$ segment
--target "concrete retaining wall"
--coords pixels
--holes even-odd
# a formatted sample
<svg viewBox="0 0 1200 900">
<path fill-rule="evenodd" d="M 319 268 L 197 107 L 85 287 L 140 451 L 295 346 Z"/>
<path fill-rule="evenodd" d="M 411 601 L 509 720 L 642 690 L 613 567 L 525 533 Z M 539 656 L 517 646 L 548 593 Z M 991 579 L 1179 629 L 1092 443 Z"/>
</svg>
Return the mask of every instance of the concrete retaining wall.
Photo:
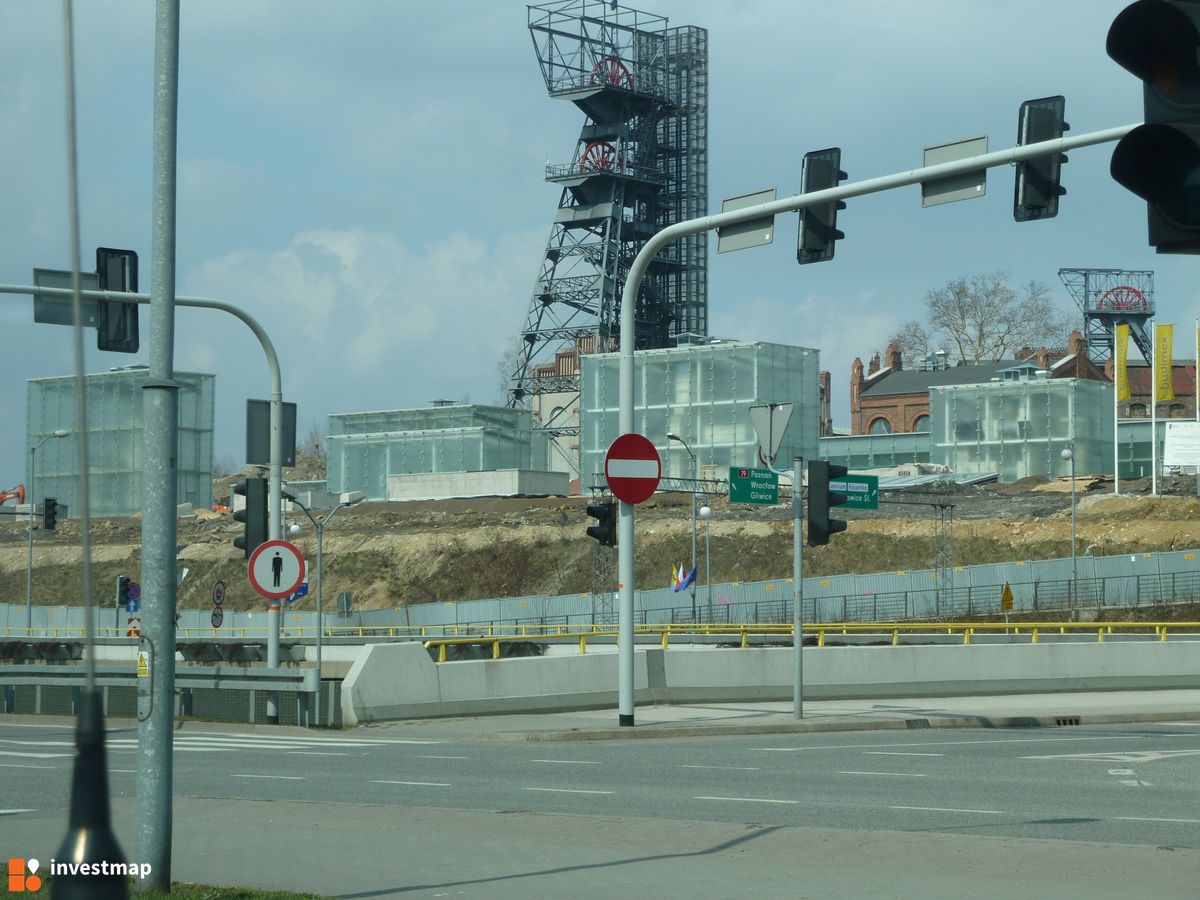
<svg viewBox="0 0 1200 900">
<path fill-rule="evenodd" d="M 1200 688 L 1200 642 L 1149 642 L 1137 643 L 809 648 L 803 652 L 805 699 L 894 698 L 1097 690 Z M 342 706 L 346 724 L 407 718 L 616 707 L 619 656 L 613 653 L 552 657 L 435 663 L 419 642 L 367 645 L 342 683 Z M 791 700 L 795 656 L 790 648 L 719 649 L 651 649 L 635 651 L 635 695 L 637 703 Z"/>
</svg>

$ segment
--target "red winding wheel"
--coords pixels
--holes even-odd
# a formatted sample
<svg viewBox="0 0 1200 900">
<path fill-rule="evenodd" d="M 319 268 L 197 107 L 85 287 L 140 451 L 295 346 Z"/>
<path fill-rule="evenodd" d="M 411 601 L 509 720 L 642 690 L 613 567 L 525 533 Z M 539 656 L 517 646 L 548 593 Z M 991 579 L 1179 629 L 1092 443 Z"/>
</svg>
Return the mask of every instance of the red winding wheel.
<svg viewBox="0 0 1200 900">
<path fill-rule="evenodd" d="M 596 62 L 590 74 L 590 84 L 607 84 L 631 90 L 633 89 L 633 79 L 630 71 L 622 61 L 617 56 L 605 56 Z"/>
<path fill-rule="evenodd" d="M 592 141 L 586 147 L 580 158 L 580 172 L 606 172 L 611 171 L 619 165 L 618 153 L 614 145 L 606 141 Z"/>
<path fill-rule="evenodd" d="M 1143 312 L 1148 310 L 1149 304 L 1143 293 L 1134 287 L 1122 285 L 1112 288 L 1101 296 L 1097 303 L 1097 309 L 1107 311 L 1136 311 Z"/>
</svg>

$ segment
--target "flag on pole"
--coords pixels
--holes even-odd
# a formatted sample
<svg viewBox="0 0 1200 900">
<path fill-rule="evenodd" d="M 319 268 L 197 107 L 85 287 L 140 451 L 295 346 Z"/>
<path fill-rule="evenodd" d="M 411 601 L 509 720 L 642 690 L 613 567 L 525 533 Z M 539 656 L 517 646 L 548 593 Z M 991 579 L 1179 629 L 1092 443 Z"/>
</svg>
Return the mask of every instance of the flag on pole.
<svg viewBox="0 0 1200 900">
<path fill-rule="evenodd" d="M 697 569 L 695 565 L 686 575 L 683 575 L 683 568 L 681 564 L 680 571 L 680 577 L 677 581 L 673 591 L 679 592 L 684 590 L 694 582 L 697 576 Z"/>
<path fill-rule="evenodd" d="M 1157 324 L 1155 328 L 1155 341 L 1154 402 L 1163 402 L 1173 400 L 1175 396 L 1173 391 L 1172 374 L 1173 324 Z"/>
<path fill-rule="evenodd" d="M 1115 368 L 1116 397 L 1118 401 L 1129 400 L 1131 396 L 1128 378 L 1127 363 L 1130 329 L 1128 324 L 1117 324 L 1114 330 L 1115 345 L 1114 350 Z"/>
<path fill-rule="evenodd" d="M 677 592 L 680 584 L 684 575 L 682 562 L 676 569 L 673 565 L 672 572 L 672 589 Z"/>
</svg>

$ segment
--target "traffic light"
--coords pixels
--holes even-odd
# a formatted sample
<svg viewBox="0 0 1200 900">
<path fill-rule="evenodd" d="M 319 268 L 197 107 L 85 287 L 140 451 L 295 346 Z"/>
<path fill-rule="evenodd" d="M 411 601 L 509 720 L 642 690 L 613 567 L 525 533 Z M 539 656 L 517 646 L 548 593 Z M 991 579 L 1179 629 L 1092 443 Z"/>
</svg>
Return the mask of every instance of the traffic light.
<svg viewBox="0 0 1200 900">
<path fill-rule="evenodd" d="M 132 579 L 127 576 L 122 575 L 118 577 L 118 605 L 129 611 L 129 592 Z"/>
<path fill-rule="evenodd" d="M 586 510 L 588 516 L 597 519 L 597 524 L 588 527 L 586 532 L 588 536 L 596 539 L 602 546 L 615 547 L 617 543 L 615 511 L 615 504 L 611 501 L 605 501 L 594 503 L 589 503 Z"/>
<path fill-rule="evenodd" d="M 234 539 L 233 544 L 244 551 L 245 557 L 249 558 L 257 547 L 268 540 L 268 514 L 267 481 L 264 477 L 247 479 L 234 485 L 232 489 L 234 493 L 245 497 L 245 506 L 233 513 L 234 520 L 246 523 L 243 536 Z"/>
<path fill-rule="evenodd" d="M 56 526 L 57 516 L 57 502 L 55 498 L 45 498 L 43 502 L 43 526 L 45 530 L 54 530 Z"/>
<path fill-rule="evenodd" d="M 846 467 L 829 463 L 823 460 L 811 460 L 808 465 L 808 510 L 807 514 L 808 528 L 807 544 L 813 547 L 827 545 L 832 535 L 846 530 L 847 524 L 845 520 L 833 519 L 829 518 L 831 508 L 845 504 L 848 499 L 846 493 L 829 491 L 830 480 L 845 476 L 848 471 Z"/>
<path fill-rule="evenodd" d="M 97 344 L 99 350 L 135 353 L 139 350 L 139 319 L 137 303 L 100 299 L 98 303 Z M 105 248 L 98 248 L 96 254 L 97 264 L 97 286 L 100 291 L 137 293 L 138 288 L 138 272 L 137 255 L 134 251 Z"/>
<path fill-rule="evenodd" d="M 1054 153 L 1016 163 L 1013 218 L 1018 222 L 1055 217 L 1058 212 L 1058 198 L 1067 192 L 1060 185 L 1061 166 L 1068 160 L 1065 154 Z M 1059 139 L 1070 127 L 1065 121 L 1065 96 L 1056 96 L 1022 102 L 1019 113 L 1017 145 L 1021 146 Z"/>
<path fill-rule="evenodd" d="M 831 260 L 834 256 L 835 242 L 845 236 L 836 227 L 837 212 L 845 208 L 844 201 L 834 201 L 800 209 L 797 261 L 802 264 Z M 848 176 L 840 168 L 841 148 L 830 148 L 825 150 L 809 152 L 804 157 L 802 173 L 802 193 L 810 193 L 835 187 Z"/>
<path fill-rule="evenodd" d="M 1112 156 L 1110 171 L 1116 181 L 1148 202 L 1148 240 L 1159 253 L 1200 253 L 1200 61 L 1200 5 L 1193 2 L 1170 2 L 1166 0 L 1139 0 L 1120 12 L 1108 31 L 1106 50 L 1112 59 L 1144 82 L 1144 122 L 1121 139 Z"/>
</svg>

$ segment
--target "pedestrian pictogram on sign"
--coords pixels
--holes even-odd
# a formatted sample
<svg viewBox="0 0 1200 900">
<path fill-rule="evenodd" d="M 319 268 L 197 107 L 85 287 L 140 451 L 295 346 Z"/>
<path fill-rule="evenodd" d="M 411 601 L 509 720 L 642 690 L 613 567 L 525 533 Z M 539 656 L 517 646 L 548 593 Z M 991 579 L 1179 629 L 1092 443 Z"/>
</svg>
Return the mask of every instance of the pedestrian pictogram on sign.
<svg viewBox="0 0 1200 900">
<path fill-rule="evenodd" d="M 649 440 L 640 434 L 629 433 L 619 436 L 611 445 L 605 457 L 605 476 L 610 489 L 618 499 L 630 504 L 639 504 L 648 499 L 657 489 L 661 476 L 661 461 L 657 450 Z"/>
<path fill-rule="evenodd" d="M 248 562 L 248 574 L 252 585 L 259 594 L 269 599 L 280 599 L 296 591 L 305 578 L 305 562 L 299 550 L 289 542 L 281 540 L 270 540 L 258 546 L 252 554 Z"/>
</svg>

